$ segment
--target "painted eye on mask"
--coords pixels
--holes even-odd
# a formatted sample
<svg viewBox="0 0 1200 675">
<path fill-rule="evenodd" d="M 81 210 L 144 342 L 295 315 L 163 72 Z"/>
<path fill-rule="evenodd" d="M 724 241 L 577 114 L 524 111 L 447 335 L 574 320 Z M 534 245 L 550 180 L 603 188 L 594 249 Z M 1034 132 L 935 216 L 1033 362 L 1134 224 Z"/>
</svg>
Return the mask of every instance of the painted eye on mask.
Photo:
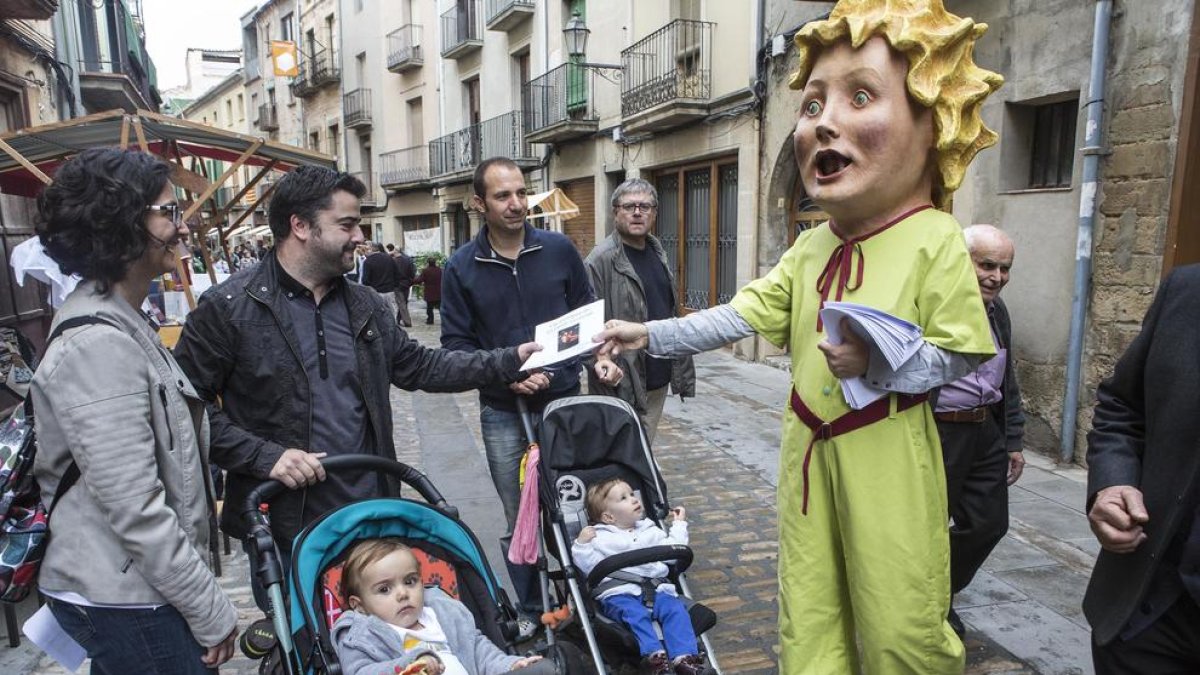
<svg viewBox="0 0 1200 675">
<path fill-rule="evenodd" d="M 803 111 L 806 116 L 815 116 L 820 113 L 821 109 L 821 104 L 817 101 L 813 100 L 806 104 Z"/>
<path fill-rule="evenodd" d="M 863 107 L 870 101 L 870 97 L 866 92 L 859 90 L 854 95 L 852 99 L 853 104 L 857 107 Z"/>
</svg>

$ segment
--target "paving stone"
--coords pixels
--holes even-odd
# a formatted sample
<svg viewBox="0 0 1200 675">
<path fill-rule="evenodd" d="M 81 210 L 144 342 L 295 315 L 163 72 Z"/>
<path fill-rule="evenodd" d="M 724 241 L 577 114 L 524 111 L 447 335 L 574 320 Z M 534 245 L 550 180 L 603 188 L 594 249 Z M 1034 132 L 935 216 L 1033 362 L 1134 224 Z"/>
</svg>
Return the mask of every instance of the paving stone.
<svg viewBox="0 0 1200 675">
<path fill-rule="evenodd" d="M 1004 537 L 981 567 L 982 570 L 994 572 L 1053 564 L 1055 559 L 1037 547 L 1021 542 L 1012 537 Z"/>
<path fill-rule="evenodd" d="M 1033 668 L 1034 672 L 1061 675 L 1090 675 L 1094 672 L 1090 660 L 1090 633 L 1047 607 L 1033 600 L 963 609 L 959 613 L 970 630 L 979 631 L 995 641 L 1022 662 Z"/>
<path fill-rule="evenodd" d="M 1082 611 L 1082 600 L 1088 577 L 1056 564 L 1046 566 L 1026 568 L 995 573 L 995 576 L 1011 585 L 1025 590 L 1040 603 L 1073 622 L 1082 629 L 1087 629 L 1087 623 Z"/>
</svg>

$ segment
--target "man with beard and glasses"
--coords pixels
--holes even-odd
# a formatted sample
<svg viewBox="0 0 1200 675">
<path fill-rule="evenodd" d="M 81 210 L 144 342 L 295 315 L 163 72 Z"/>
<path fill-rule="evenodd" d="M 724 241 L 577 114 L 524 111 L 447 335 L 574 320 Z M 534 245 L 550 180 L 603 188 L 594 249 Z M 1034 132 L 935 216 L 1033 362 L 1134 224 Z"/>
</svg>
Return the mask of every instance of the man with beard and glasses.
<svg viewBox="0 0 1200 675">
<path fill-rule="evenodd" d="M 794 36 L 800 61 L 790 85 L 802 92 L 793 148 L 805 194 L 831 216 L 828 222 L 803 232 L 771 271 L 742 288 L 729 304 L 645 325 L 613 320 L 596 339 L 608 341 L 603 350 L 646 349 L 650 355 L 675 356 L 709 349 L 756 334 L 792 353 L 790 408 L 784 415 L 778 490 L 779 536 L 780 671 L 790 675 L 862 672 L 948 674 L 964 671 L 964 646 L 947 621 L 950 604 L 948 509 L 941 449 L 927 392 L 967 374 L 995 353 L 978 284 L 959 224 L 945 211 L 973 156 L 997 140 L 980 118 L 981 103 L 1003 78 L 973 64 L 973 44 L 987 27 L 947 13 L 941 0 L 840 0 L 827 19 L 806 24 Z M 923 333 L 919 351 L 893 371 L 882 354 L 843 321 L 840 342 L 831 340 L 818 313 L 827 300 L 864 304 L 918 325 Z M 842 394 L 841 380 L 859 377 L 883 392 L 880 399 L 854 410 Z"/>
<path fill-rule="evenodd" d="M 398 327 L 393 310 L 375 290 L 346 281 L 342 275 L 355 265 L 355 249 L 364 240 L 359 224 L 363 183 L 348 174 L 317 167 L 299 167 L 278 183 L 267 212 L 276 244 L 260 265 L 239 273 L 207 292 L 187 321 L 175 355 L 202 398 L 210 404 L 213 461 L 228 472 L 227 502 L 238 507 L 255 484 L 273 478 L 293 489 L 271 502 L 271 530 L 286 564 L 292 539 L 306 523 L 332 509 L 350 502 L 392 492 L 373 472 L 326 474 L 320 462 L 321 457 L 352 453 L 395 458 L 389 388 L 451 392 L 516 382 L 520 365 L 538 346 L 532 343 L 495 350 L 454 351 L 422 347 Z M 224 509 L 222 530 L 242 539 L 248 535 L 237 508 Z M 255 580 L 256 602 L 266 605 Z"/>
</svg>

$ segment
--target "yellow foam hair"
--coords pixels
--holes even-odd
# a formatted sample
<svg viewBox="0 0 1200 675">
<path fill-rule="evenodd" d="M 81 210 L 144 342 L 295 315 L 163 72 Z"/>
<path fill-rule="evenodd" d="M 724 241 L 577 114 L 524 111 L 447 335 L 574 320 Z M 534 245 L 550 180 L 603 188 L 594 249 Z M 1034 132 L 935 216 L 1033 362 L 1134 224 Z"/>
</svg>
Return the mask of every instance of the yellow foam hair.
<svg viewBox="0 0 1200 675">
<path fill-rule="evenodd" d="M 975 65 L 973 55 L 974 44 L 986 31 L 988 25 L 954 15 L 945 10 L 942 0 L 840 0 L 826 20 L 807 24 L 794 36 L 799 55 L 799 67 L 791 76 L 790 85 L 794 90 L 803 88 L 823 47 L 848 39 L 855 50 L 872 37 L 881 36 L 908 60 L 907 90 L 914 100 L 933 111 L 937 166 L 933 196 L 936 206 L 946 207 L 952 193 L 960 186 L 968 166 L 979 151 L 995 144 L 999 136 L 983 124 L 981 110 L 984 99 L 1003 84 L 1003 76 Z"/>
</svg>

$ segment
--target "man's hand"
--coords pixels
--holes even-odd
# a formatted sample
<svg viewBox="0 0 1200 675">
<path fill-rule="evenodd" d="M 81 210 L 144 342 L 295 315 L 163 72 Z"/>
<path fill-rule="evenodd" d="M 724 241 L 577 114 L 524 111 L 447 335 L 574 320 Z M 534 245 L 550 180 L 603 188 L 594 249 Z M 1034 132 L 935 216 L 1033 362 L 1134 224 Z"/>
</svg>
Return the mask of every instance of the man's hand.
<svg viewBox="0 0 1200 675">
<path fill-rule="evenodd" d="M 209 668 L 215 668 L 226 662 L 233 656 L 237 633 L 236 627 L 221 643 L 207 648 L 205 653 L 201 658 L 202 662 Z"/>
<path fill-rule="evenodd" d="M 645 325 L 621 320 L 610 320 L 605 323 L 605 330 L 592 338 L 593 342 L 601 342 L 606 343 L 600 348 L 599 355 L 608 356 L 616 355 L 625 350 L 644 349 L 648 344 L 648 331 Z"/>
<path fill-rule="evenodd" d="M 326 474 L 324 469 L 319 460 L 325 457 L 327 453 L 311 453 L 300 449 L 288 448 L 280 457 L 270 472 L 269 477 L 284 483 L 289 489 L 298 489 L 325 480 Z"/>
<path fill-rule="evenodd" d="M 1021 451 L 1008 452 L 1009 459 L 1009 463 L 1007 479 L 1007 485 L 1011 486 L 1016 483 L 1022 474 L 1026 462 Z"/>
<path fill-rule="evenodd" d="M 847 319 L 843 318 L 840 325 L 843 340 L 841 344 L 834 345 L 827 339 L 821 341 L 817 346 L 826 358 L 829 370 L 839 379 L 849 379 L 862 376 L 867 372 L 869 353 L 867 342 L 853 330 L 851 322 Z"/>
<path fill-rule="evenodd" d="M 577 542 L 581 544 L 587 544 L 596 538 L 596 532 L 594 526 L 587 526 L 581 530 L 577 538 Z"/>
<path fill-rule="evenodd" d="M 673 509 L 672 508 L 671 512 L 675 521 L 686 522 L 686 511 L 684 507 L 677 507 Z"/>
<path fill-rule="evenodd" d="M 1098 492 L 1088 516 L 1090 527 L 1104 549 L 1114 553 L 1130 553 L 1137 549 L 1139 545 L 1147 539 L 1142 526 L 1149 518 L 1144 505 L 1142 492 L 1137 488 L 1126 485 L 1108 487 Z"/>
<path fill-rule="evenodd" d="M 510 670 L 516 670 L 525 668 L 542 660 L 543 656 L 528 656 L 514 663 Z"/>
<path fill-rule="evenodd" d="M 529 342 L 518 345 L 518 355 L 519 361 L 523 364 L 535 352 L 540 351 L 543 349 L 541 345 L 535 342 Z"/>
<path fill-rule="evenodd" d="M 525 379 L 509 384 L 510 390 L 519 395 L 531 395 L 550 386 L 550 376 L 543 372 L 535 372 Z"/>
<path fill-rule="evenodd" d="M 598 379 L 604 384 L 613 387 L 617 386 L 623 377 L 623 371 L 606 355 L 600 354 L 594 366 L 594 371 Z"/>
</svg>

